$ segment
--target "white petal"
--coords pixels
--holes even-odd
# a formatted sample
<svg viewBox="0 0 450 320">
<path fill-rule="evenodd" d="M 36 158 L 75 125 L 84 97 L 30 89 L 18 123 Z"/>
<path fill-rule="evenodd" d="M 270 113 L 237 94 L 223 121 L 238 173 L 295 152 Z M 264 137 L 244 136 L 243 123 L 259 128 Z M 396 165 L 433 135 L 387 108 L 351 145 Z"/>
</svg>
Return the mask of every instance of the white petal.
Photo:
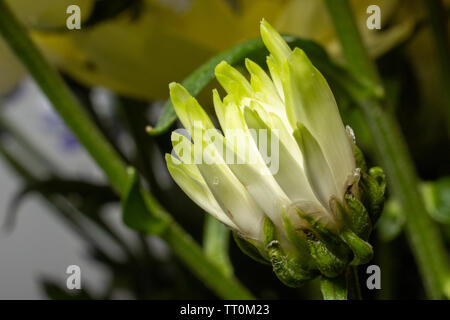
<svg viewBox="0 0 450 320">
<path fill-rule="evenodd" d="M 329 208 L 329 201 L 331 197 L 337 195 L 337 190 L 330 167 L 322 151 L 321 147 L 305 126 L 298 122 L 297 128 L 294 133 L 296 139 L 304 156 L 304 164 L 306 175 L 312 188 L 314 193 L 321 203 L 324 208 Z"/>
<path fill-rule="evenodd" d="M 296 48 L 289 57 L 285 66 L 283 84 L 284 91 L 286 95 L 286 102 L 287 112 L 291 125 L 295 126 L 297 122 L 301 122 L 318 142 L 330 168 L 339 192 L 335 195 L 341 200 L 345 192 L 347 178 L 352 174 L 355 168 L 355 164 L 351 145 L 348 139 L 333 95 L 326 81 L 320 73 L 311 63 L 302 50 Z"/>
<path fill-rule="evenodd" d="M 272 157 L 278 157 L 278 172 L 274 173 L 274 178 L 291 202 L 307 201 L 319 203 L 315 195 L 304 172 L 302 161 L 302 155 L 298 146 L 293 136 L 283 127 L 283 123 L 274 114 L 272 117 L 273 122 L 278 121 L 277 126 L 268 125 L 260 116 L 260 111 L 245 109 L 245 116 L 248 126 L 256 130 L 265 130 L 270 131 L 273 139 L 278 139 L 279 143 L 278 151 L 271 150 Z"/>
<path fill-rule="evenodd" d="M 170 154 L 166 154 L 166 161 L 168 169 L 172 177 L 179 187 L 199 206 L 204 210 L 231 228 L 237 230 L 237 227 L 222 210 L 209 189 L 195 164 L 184 164 Z"/>
</svg>

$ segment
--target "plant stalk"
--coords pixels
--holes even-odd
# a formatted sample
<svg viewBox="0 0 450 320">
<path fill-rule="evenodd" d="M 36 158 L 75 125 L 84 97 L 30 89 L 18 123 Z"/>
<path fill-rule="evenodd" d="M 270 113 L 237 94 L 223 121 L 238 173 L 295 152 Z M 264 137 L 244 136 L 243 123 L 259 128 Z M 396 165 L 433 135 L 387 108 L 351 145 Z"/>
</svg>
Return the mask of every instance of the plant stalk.
<svg viewBox="0 0 450 320">
<path fill-rule="evenodd" d="M 407 218 L 407 233 L 410 245 L 422 277 L 427 294 L 430 298 L 439 299 L 445 294 L 445 286 L 450 275 L 449 270 L 448 258 L 443 241 L 437 227 L 428 215 L 418 189 L 418 176 L 404 138 L 396 120 L 384 107 L 384 101 L 374 96 L 367 95 L 357 97 L 357 101 L 364 114 L 372 135 L 377 155 L 386 172 L 389 185 L 400 201 Z M 379 75 L 364 46 L 348 1 L 344 0 L 325 0 L 343 50 L 344 55 L 348 63 L 348 68 L 364 82 L 368 81 L 375 86 L 382 88 Z"/>
</svg>

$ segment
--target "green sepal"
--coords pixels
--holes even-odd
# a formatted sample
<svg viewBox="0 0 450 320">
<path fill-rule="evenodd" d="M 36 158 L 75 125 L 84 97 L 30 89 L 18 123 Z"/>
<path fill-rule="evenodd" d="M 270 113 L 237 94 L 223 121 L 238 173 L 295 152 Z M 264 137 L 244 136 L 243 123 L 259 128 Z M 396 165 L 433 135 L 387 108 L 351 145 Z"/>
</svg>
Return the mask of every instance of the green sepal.
<svg viewBox="0 0 450 320">
<path fill-rule="evenodd" d="M 295 254 L 285 254 L 279 242 L 276 238 L 276 231 L 274 226 L 270 219 L 266 218 L 264 226 L 264 244 L 274 271 L 274 272 L 281 282 L 290 287 L 298 288 L 313 278 L 318 274 L 313 270 L 309 270 Z"/>
<path fill-rule="evenodd" d="M 362 201 L 366 208 L 369 213 L 373 226 L 377 222 L 382 211 L 385 199 L 386 184 L 386 180 L 385 175 L 383 171 L 380 167 L 372 167 L 368 173 L 362 172 L 361 177 L 359 184 L 360 188 L 362 191 Z"/>
<path fill-rule="evenodd" d="M 311 216 L 304 213 L 296 207 L 296 211 L 300 218 L 306 221 L 309 225 L 312 230 L 325 242 L 335 245 L 340 245 L 342 242 L 337 234 L 334 233 L 317 219 Z"/>
<path fill-rule="evenodd" d="M 313 234 L 309 234 L 307 238 L 310 253 L 315 262 L 318 269 L 323 275 L 329 278 L 333 278 L 341 274 L 342 274 L 350 261 L 350 251 L 343 246 L 330 246 L 325 243 L 313 235 Z M 334 250 L 330 250 L 329 246 L 330 247 L 334 247 Z"/>
<path fill-rule="evenodd" d="M 297 250 L 305 259 L 309 259 L 309 253 L 308 255 L 309 250 L 306 235 L 302 230 L 299 230 L 295 229 L 290 220 L 286 216 L 285 212 L 283 210 L 282 216 L 285 229 L 287 235 L 290 242 L 295 246 Z"/>
<path fill-rule="evenodd" d="M 373 250 L 371 245 L 367 242 L 363 240 L 359 237 L 352 231 L 348 229 L 341 231 L 340 235 L 342 239 L 350 248 L 353 251 L 354 257 L 350 265 L 358 265 L 368 263 L 373 257 Z"/>
<path fill-rule="evenodd" d="M 251 243 L 251 241 L 241 237 L 235 232 L 233 232 L 233 238 L 237 245 L 240 249 L 241 251 L 254 260 L 258 262 L 263 264 L 270 265 L 270 263 L 261 253 L 256 246 Z"/>
<path fill-rule="evenodd" d="M 126 186 L 124 195 L 122 199 L 122 217 L 123 221 L 128 227 L 146 234 L 152 234 L 159 235 L 163 233 L 169 225 L 168 221 L 152 214 L 148 207 L 142 192 L 137 172 L 134 167 L 127 168 L 128 182 Z"/>
<path fill-rule="evenodd" d="M 355 158 L 356 167 L 361 169 L 361 172 L 367 172 L 368 168 L 363 152 L 360 149 L 356 144 L 353 144 L 353 154 Z"/>
<path fill-rule="evenodd" d="M 345 195 L 345 200 L 348 210 L 347 220 L 351 230 L 359 237 L 367 241 L 372 229 L 372 223 L 369 214 L 364 206 L 360 200 L 355 197 L 352 193 L 348 192 Z"/>
<path fill-rule="evenodd" d="M 305 214 L 297 208 L 296 211 L 301 218 L 307 221 L 312 231 L 306 229 L 301 231 L 305 236 L 306 243 L 311 256 L 313 259 L 318 270 L 324 275 L 331 278 L 337 276 L 343 272 L 350 261 L 351 256 L 350 251 L 340 238 L 319 221 L 311 216 Z"/>
</svg>

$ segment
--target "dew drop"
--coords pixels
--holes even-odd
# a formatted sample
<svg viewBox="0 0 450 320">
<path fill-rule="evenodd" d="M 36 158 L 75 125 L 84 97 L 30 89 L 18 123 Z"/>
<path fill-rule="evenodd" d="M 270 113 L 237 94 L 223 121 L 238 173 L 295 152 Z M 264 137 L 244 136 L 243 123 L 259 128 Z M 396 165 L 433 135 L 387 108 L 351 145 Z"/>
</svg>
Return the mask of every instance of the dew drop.
<svg viewBox="0 0 450 320">
<path fill-rule="evenodd" d="M 213 185 L 217 186 L 219 183 L 219 179 L 220 178 L 217 177 L 213 178 L 213 183 L 212 181 Z"/>
</svg>

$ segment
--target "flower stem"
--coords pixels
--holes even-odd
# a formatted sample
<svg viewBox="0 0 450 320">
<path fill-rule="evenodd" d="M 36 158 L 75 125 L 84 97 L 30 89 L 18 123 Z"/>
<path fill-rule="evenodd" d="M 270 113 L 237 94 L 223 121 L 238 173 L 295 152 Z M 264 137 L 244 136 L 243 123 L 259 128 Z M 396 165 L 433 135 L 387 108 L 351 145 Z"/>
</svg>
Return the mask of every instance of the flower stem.
<svg viewBox="0 0 450 320">
<path fill-rule="evenodd" d="M 69 89 L 56 71 L 51 67 L 31 40 L 25 28 L 14 16 L 3 0 L 0 0 L 0 33 L 27 69 L 63 119 L 104 172 L 108 178 L 114 190 L 122 197 L 126 191 L 128 177 L 125 164 L 117 153 L 94 124 L 80 103 Z M 148 191 L 145 195 L 148 213 L 162 220 L 167 221 L 169 226 L 161 236 L 169 245 L 175 253 L 190 269 L 199 278 L 220 297 L 228 299 L 252 299 L 251 293 L 232 276 L 228 277 L 210 259 L 206 257 L 197 243 L 174 221 L 170 215 L 157 201 Z"/>
<path fill-rule="evenodd" d="M 347 287 L 346 278 L 344 274 L 343 274 L 336 278 L 330 278 L 322 277 L 320 280 L 320 287 L 322 294 L 324 300 L 347 300 Z"/>
<path fill-rule="evenodd" d="M 351 300 L 362 300 L 362 295 L 359 280 L 358 271 L 358 267 L 356 266 L 349 266 L 346 271 L 346 278 L 348 295 L 348 299 Z"/>
<path fill-rule="evenodd" d="M 335 278 L 327 278 L 322 276 L 320 280 L 320 287 L 324 300 L 362 300 L 361 292 L 358 275 L 357 266 L 348 266 L 345 272 L 339 276 Z"/>
<path fill-rule="evenodd" d="M 448 279 L 449 273 L 448 257 L 439 231 L 428 215 L 418 189 L 418 177 L 404 138 L 396 119 L 384 108 L 385 102 L 377 97 L 368 95 L 356 97 L 358 104 L 363 111 L 370 130 L 373 136 L 377 155 L 386 171 L 389 184 L 393 192 L 400 201 L 407 218 L 407 235 L 424 283 L 428 296 L 435 299 L 443 297 L 445 289 L 444 285 Z M 364 81 L 369 81 L 374 86 L 381 87 L 380 79 L 373 62 L 370 58 L 364 46 L 356 25 L 348 0 L 326 0 L 326 2 L 350 70 Z"/>
</svg>

